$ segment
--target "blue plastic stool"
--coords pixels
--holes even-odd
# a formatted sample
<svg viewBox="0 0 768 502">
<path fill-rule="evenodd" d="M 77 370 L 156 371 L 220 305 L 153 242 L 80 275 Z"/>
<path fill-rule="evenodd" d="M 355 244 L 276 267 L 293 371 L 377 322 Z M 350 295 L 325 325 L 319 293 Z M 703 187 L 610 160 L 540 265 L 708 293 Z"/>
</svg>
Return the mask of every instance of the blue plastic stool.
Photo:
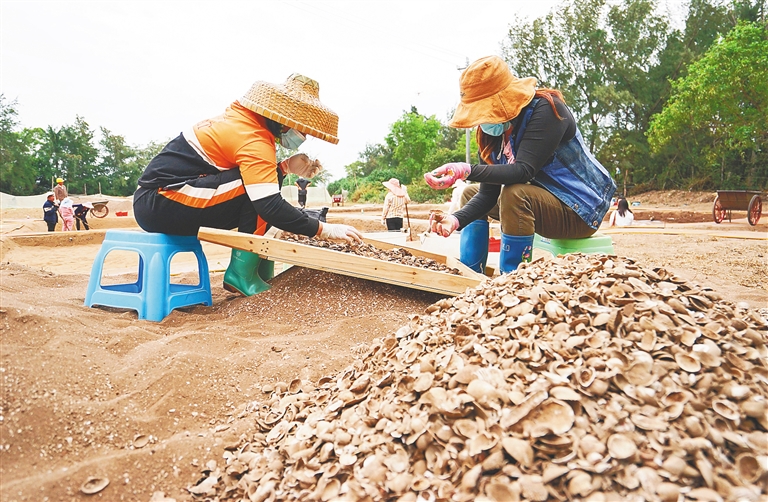
<svg viewBox="0 0 768 502">
<path fill-rule="evenodd" d="M 97 305 L 132 309 L 138 311 L 138 318 L 153 321 L 162 321 L 173 309 L 197 304 L 212 305 L 212 299 L 208 263 L 199 240 L 194 236 L 181 236 L 135 231 L 108 230 L 99 252 L 94 261 L 85 298 L 85 305 L 89 307 Z M 136 252 L 139 256 L 138 280 L 134 283 L 111 285 L 101 285 L 104 261 L 107 255 L 113 250 L 122 250 Z M 192 252 L 197 256 L 199 281 L 199 285 L 170 284 L 170 266 L 172 257 L 179 252 Z"/>
<path fill-rule="evenodd" d="M 533 248 L 550 252 L 554 256 L 578 252 L 587 254 L 592 253 L 597 253 L 614 254 L 614 250 L 611 236 L 597 232 L 588 238 L 574 239 L 547 239 L 535 233 Z"/>
</svg>

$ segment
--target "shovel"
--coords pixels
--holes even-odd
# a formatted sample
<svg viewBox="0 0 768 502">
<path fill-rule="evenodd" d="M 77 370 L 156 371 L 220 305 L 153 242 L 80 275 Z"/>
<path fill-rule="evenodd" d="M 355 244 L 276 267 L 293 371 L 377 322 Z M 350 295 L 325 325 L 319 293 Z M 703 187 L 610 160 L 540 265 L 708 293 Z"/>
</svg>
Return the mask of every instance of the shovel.
<svg viewBox="0 0 768 502">
<path fill-rule="evenodd" d="M 413 235 L 413 230 L 411 226 L 410 221 L 407 202 L 406 204 L 405 202 L 405 208 L 408 227 L 408 236 L 407 241 L 415 241 L 416 239 Z"/>
</svg>

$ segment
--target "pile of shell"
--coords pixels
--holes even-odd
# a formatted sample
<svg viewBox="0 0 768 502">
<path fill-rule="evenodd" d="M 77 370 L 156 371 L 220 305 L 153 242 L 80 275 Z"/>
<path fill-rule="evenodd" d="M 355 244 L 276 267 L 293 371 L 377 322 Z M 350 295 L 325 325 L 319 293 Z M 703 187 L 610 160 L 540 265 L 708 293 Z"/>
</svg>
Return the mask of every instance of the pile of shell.
<svg viewBox="0 0 768 502">
<path fill-rule="evenodd" d="M 267 402 L 251 404 L 258 430 L 225 453 L 226 466 L 210 462 L 200 483 L 189 491 L 221 500 L 459 500 L 530 501 L 560 500 L 757 500 L 768 491 L 768 324 L 755 311 L 724 301 L 712 290 L 687 283 L 661 269 L 645 270 L 626 259 L 599 255 L 572 255 L 522 266 L 516 275 L 506 275 L 485 283 L 459 297 L 440 300 L 393 335 L 374 343 L 368 355 L 341 373 L 312 384 L 298 380 L 278 387 Z"/>
<path fill-rule="evenodd" d="M 282 240 L 348 253 L 354 254 L 389 262 L 393 262 L 420 268 L 428 269 L 455 275 L 462 275 L 458 269 L 447 266 L 432 259 L 419 256 L 414 256 L 409 250 L 402 248 L 395 248 L 388 250 L 381 249 L 371 244 L 365 243 L 354 243 L 338 242 L 321 239 L 311 238 L 304 236 L 286 233 L 281 236 Z"/>
</svg>

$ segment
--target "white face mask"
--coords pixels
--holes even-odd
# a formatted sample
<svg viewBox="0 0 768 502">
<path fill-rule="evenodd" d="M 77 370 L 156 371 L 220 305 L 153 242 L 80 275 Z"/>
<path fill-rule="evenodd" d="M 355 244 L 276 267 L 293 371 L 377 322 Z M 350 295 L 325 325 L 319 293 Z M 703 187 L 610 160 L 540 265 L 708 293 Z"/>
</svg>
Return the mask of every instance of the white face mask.
<svg viewBox="0 0 768 502">
<path fill-rule="evenodd" d="M 280 135 L 280 144 L 285 148 L 291 150 L 297 150 L 306 139 L 306 136 L 299 132 L 294 129 L 289 129 L 288 131 Z"/>
</svg>

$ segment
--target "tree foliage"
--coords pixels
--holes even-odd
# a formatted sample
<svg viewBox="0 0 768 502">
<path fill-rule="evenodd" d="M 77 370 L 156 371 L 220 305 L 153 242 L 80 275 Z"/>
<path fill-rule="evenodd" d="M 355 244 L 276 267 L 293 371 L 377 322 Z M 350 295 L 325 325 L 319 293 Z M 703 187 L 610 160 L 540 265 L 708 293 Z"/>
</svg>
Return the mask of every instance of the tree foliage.
<svg viewBox="0 0 768 502">
<path fill-rule="evenodd" d="M 598 159 L 622 181 L 650 188 L 768 187 L 766 100 L 766 48 L 765 0 L 687 0 L 686 16 L 679 28 L 673 26 L 660 0 L 563 0 L 550 13 L 532 20 L 511 16 L 508 35 L 501 43 L 501 54 L 517 76 L 536 76 L 540 86 L 560 89 L 578 121 L 579 128 Z M 57 127 L 19 129 L 15 102 L 9 103 L 0 94 L 0 189 L 19 195 L 44 192 L 57 175 L 66 178 L 71 194 L 100 188 L 107 194 L 130 195 L 144 167 L 166 142 L 154 142 L 142 148 L 126 144 L 125 137 L 101 127 L 96 134 L 83 117 L 77 116 L 73 124 Z M 382 201 L 386 191 L 380 183 L 394 176 L 410 187 L 409 193 L 415 201 L 441 201 L 447 193 L 430 190 L 423 182 L 422 173 L 449 162 L 467 159 L 465 131 L 451 128 L 434 116 L 424 116 L 413 106 L 394 122 L 380 143 L 368 144 L 355 161 L 344 167 L 346 176 L 327 185 L 333 195 L 347 190 L 353 200 Z M 472 133 L 469 159 L 477 163 L 477 144 Z M 291 154 L 278 146 L 278 160 Z M 330 181 L 329 173 L 322 173 L 316 182 Z"/>
<path fill-rule="evenodd" d="M 7 102 L 4 96 L 0 94 L 0 191 L 16 195 L 30 195 L 44 192 L 50 189 L 54 179 L 60 177 L 65 178 L 69 193 L 75 194 L 96 193 L 99 189 L 106 194 L 128 196 L 135 191 L 138 179 L 149 161 L 160 151 L 165 143 L 153 142 L 144 148 L 127 145 L 124 137 L 101 127 L 98 141 L 97 136 L 83 117 L 77 116 L 74 123 L 57 128 L 50 126 L 45 128 L 19 129 L 17 102 Z"/>
<path fill-rule="evenodd" d="M 715 43 L 702 58 L 690 65 L 686 76 L 674 82 L 672 96 L 663 111 L 654 117 L 648 135 L 649 142 L 654 152 L 669 153 L 669 147 L 673 145 L 675 155 L 669 160 L 672 168 L 703 180 L 712 185 L 750 186 L 763 185 L 768 174 L 768 75 L 768 33 L 764 25 L 753 23 L 741 23 L 722 40 Z"/>
<path fill-rule="evenodd" d="M 410 187 L 409 194 L 412 199 L 419 202 L 442 201 L 444 195 L 428 188 L 421 177 L 423 173 L 444 163 L 465 160 L 465 140 L 464 131 L 447 127 L 433 116 L 429 117 L 420 114 L 416 108 L 412 107 L 390 126 L 390 131 L 383 144 L 367 145 L 357 160 L 345 168 L 347 176 L 328 185 L 329 192 L 335 194 L 347 190 L 354 201 L 381 202 L 386 194 L 386 190 L 382 182 L 394 177 Z M 473 143 L 475 153 L 478 147 Z"/>
<path fill-rule="evenodd" d="M 7 193 L 16 194 L 33 193 L 36 181 L 35 171 L 30 153 L 33 143 L 32 139 L 22 132 L 17 131 L 18 125 L 16 106 L 16 102 L 7 103 L 4 96 L 0 93 L 0 191 Z"/>
<path fill-rule="evenodd" d="M 673 29 L 656 0 L 570 0 L 546 16 L 532 21 L 519 20 L 511 25 L 502 53 L 515 73 L 521 76 L 536 76 L 540 86 L 561 89 L 579 122 L 579 127 L 598 158 L 612 171 L 648 185 L 665 186 L 694 186 L 700 182 L 700 172 L 691 165 L 670 164 L 669 159 L 694 155 L 690 145 L 677 145 L 651 152 L 646 134 L 653 116 L 663 111 L 672 90 L 671 83 L 687 74 L 690 65 L 702 56 L 714 42 L 730 31 L 739 19 L 763 17 L 764 0 L 738 0 L 730 4 L 725 0 L 690 0 L 683 29 Z"/>
</svg>

